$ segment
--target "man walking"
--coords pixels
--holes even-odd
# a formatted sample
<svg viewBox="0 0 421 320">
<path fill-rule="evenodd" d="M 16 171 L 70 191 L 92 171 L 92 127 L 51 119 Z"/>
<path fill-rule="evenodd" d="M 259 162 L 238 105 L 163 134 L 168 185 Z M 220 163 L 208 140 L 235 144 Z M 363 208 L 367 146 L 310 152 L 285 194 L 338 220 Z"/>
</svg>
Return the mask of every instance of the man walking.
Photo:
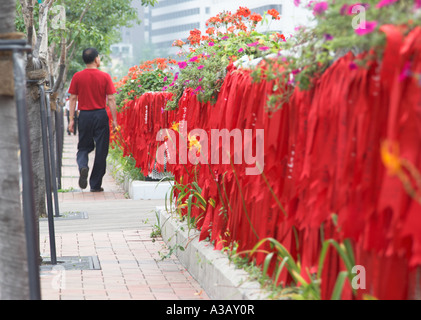
<svg viewBox="0 0 421 320">
<path fill-rule="evenodd" d="M 93 48 L 88 48 L 83 51 L 83 57 L 86 67 L 83 71 L 78 72 L 74 75 L 69 89 L 70 97 L 70 114 L 69 131 L 73 131 L 75 122 L 74 121 L 76 104 L 78 101 L 79 119 L 78 117 L 79 136 L 77 160 L 80 175 L 79 180 L 79 185 L 81 189 L 86 189 L 88 184 L 88 176 L 89 172 L 88 161 L 88 156 L 95 148 L 95 158 L 89 182 L 91 192 L 103 192 L 102 181 L 106 171 L 106 159 L 108 155 L 110 133 L 109 120 L 106 109 L 107 101 L 113 118 L 112 127 L 115 132 L 117 127 L 117 116 L 115 96 L 116 91 L 110 75 L 98 69 L 101 63 L 98 51 Z"/>
</svg>

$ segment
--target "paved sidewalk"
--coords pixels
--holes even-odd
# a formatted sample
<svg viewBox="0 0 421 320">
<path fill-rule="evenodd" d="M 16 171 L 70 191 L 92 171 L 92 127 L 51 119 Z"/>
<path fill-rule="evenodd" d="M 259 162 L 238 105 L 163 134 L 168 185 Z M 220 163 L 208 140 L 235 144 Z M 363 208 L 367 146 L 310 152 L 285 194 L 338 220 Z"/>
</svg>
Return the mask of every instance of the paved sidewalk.
<svg viewBox="0 0 421 320">
<path fill-rule="evenodd" d="M 116 183 L 108 172 L 103 183 L 105 191 L 101 193 L 91 193 L 88 188 L 82 191 L 78 185 L 78 171 L 75 158 L 76 153 L 77 137 L 65 134 L 62 175 L 62 188 L 65 192 L 59 193 L 59 206 L 61 217 L 54 219 L 55 237 L 58 263 L 56 266 L 46 265 L 41 267 L 42 300 L 204 300 L 210 299 L 189 273 L 173 255 L 163 260 L 162 256 L 167 254 L 168 250 L 160 237 L 154 241 L 150 236 L 156 222 L 154 207 L 165 205 L 163 200 L 137 201 L 126 199 L 124 192 Z M 40 223 L 40 244 L 41 254 L 47 262 L 50 256 L 50 245 L 47 220 L 43 219 Z M 93 160 L 93 152 L 89 159 Z"/>
</svg>

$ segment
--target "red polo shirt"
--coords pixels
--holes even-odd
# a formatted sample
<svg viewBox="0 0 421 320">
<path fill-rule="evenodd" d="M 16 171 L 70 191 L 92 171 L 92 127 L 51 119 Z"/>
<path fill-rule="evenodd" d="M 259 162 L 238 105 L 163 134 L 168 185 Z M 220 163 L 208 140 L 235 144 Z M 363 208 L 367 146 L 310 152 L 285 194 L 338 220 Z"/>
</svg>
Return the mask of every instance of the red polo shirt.
<svg viewBox="0 0 421 320">
<path fill-rule="evenodd" d="M 116 91 L 110 75 L 97 69 L 85 69 L 82 71 L 78 72 L 73 76 L 68 93 L 78 96 L 78 110 L 89 110 L 104 109 L 106 106 L 106 102 L 107 96 L 116 93 Z"/>
</svg>

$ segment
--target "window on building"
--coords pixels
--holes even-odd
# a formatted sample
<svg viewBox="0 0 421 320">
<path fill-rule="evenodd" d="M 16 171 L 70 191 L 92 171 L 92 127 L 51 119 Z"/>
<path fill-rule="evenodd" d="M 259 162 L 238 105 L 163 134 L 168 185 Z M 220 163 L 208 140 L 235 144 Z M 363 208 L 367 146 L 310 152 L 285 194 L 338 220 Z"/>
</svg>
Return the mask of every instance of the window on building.
<svg viewBox="0 0 421 320">
<path fill-rule="evenodd" d="M 163 21 L 181 18 L 189 16 L 196 15 L 200 14 L 200 8 L 191 8 L 193 9 L 184 10 L 161 15 L 157 16 L 152 16 L 151 21 L 154 23 L 158 22 Z"/>
<path fill-rule="evenodd" d="M 175 26 L 154 30 L 151 31 L 151 36 L 157 36 L 169 34 L 177 33 L 185 31 L 189 31 L 194 29 L 197 28 L 197 29 L 200 28 L 200 24 L 198 21 L 197 23 L 193 23 Z"/>
<path fill-rule="evenodd" d="M 261 15 L 262 15 L 266 12 L 271 9 L 274 9 L 278 11 L 281 16 L 282 14 L 282 5 L 278 4 L 273 4 L 271 5 L 267 5 L 255 8 L 252 8 L 250 9 L 252 13 L 257 13 Z"/>
<path fill-rule="evenodd" d="M 111 46 L 111 50 L 113 55 L 118 55 L 120 52 L 120 48 L 117 46 Z"/>
<path fill-rule="evenodd" d="M 158 8 L 165 7 L 173 5 L 175 5 L 188 2 L 195 1 L 193 0 L 161 0 L 163 1 L 159 1 L 153 8 Z"/>
</svg>

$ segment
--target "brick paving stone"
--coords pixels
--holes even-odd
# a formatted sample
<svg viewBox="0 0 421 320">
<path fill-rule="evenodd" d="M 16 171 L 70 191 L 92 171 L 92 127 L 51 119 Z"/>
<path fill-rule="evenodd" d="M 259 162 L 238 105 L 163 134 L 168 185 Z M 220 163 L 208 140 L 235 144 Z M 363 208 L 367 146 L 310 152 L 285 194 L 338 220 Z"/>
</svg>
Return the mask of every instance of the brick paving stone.
<svg viewBox="0 0 421 320">
<path fill-rule="evenodd" d="M 82 257 L 89 256 L 98 257 L 101 270 L 63 270 L 58 266 L 49 271 L 41 271 L 41 283 L 42 299 L 47 300 L 184 300 L 209 299 L 200 286 L 188 273 L 174 255 L 161 262 L 159 251 L 164 252 L 165 245 L 162 240 L 151 241 L 150 236 L 153 226 L 129 227 L 105 227 L 97 228 L 93 227 L 87 231 L 85 226 L 92 217 L 88 215 L 88 220 L 71 220 L 55 222 L 56 230 L 63 230 L 55 233 L 56 248 L 58 261 L 62 257 Z M 104 178 L 103 186 L 105 191 L 101 193 L 90 193 L 89 187 L 85 190 L 81 190 L 78 185 L 78 172 L 76 161 L 77 136 L 70 136 L 66 134 L 64 144 L 62 175 L 61 187 L 64 192 L 59 192 L 59 205 L 75 211 L 85 203 L 98 209 L 109 210 L 113 205 L 122 203 L 127 204 L 133 201 L 126 198 L 125 193 L 108 172 Z M 41 221 L 40 244 L 41 256 L 49 257 L 50 252 L 50 242 L 47 225 L 48 221 Z M 124 209 L 117 208 L 115 214 L 118 223 L 125 215 Z M 90 169 L 92 166 L 94 153 L 90 153 Z M 97 223 L 102 223 L 100 218 Z M 139 225 L 141 220 L 139 216 Z"/>
</svg>

